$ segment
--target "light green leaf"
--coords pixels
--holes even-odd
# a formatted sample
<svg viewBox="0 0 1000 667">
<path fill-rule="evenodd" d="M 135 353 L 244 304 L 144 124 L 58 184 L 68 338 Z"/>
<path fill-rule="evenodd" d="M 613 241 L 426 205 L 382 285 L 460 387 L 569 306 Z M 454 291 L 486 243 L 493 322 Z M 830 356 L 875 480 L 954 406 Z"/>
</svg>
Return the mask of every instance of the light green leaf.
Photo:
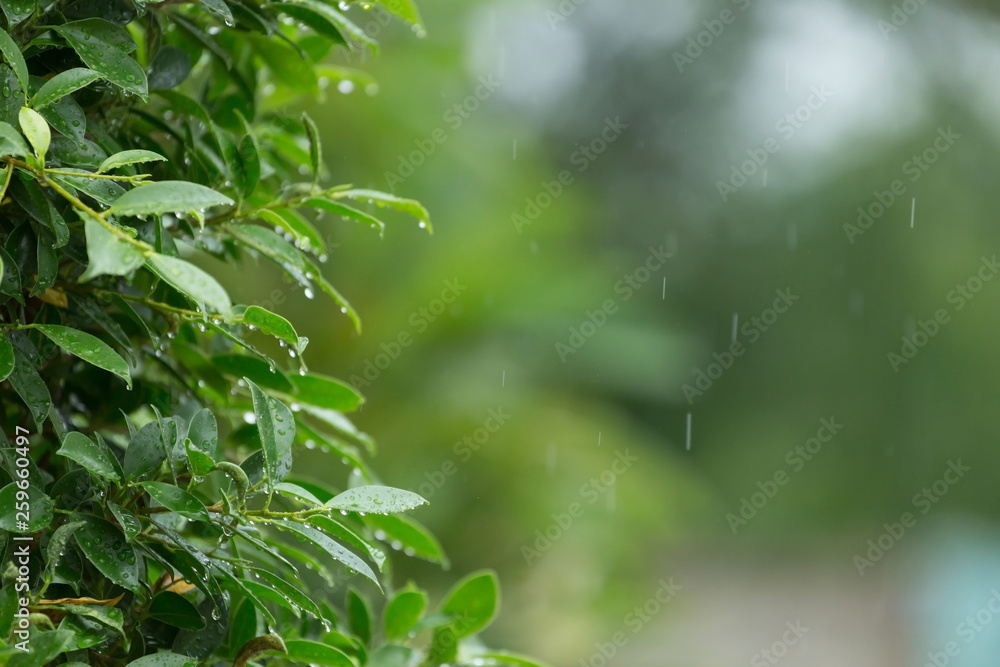
<svg viewBox="0 0 1000 667">
<path fill-rule="evenodd" d="M 114 503 L 108 503 L 113 515 L 119 523 L 127 541 L 131 542 L 142 530 L 142 525 L 138 518 L 130 512 L 122 507 Z"/>
<path fill-rule="evenodd" d="M 136 44 L 125 28 L 100 18 L 89 18 L 52 27 L 77 53 L 86 65 L 112 83 L 147 100 L 147 82 L 145 72 L 135 59 L 129 55 L 136 49 Z"/>
<path fill-rule="evenodd" d="M 87 250 L 89 261 L 87 269 L 79 278 L 81 283 L 101 275 L 127 275 L 144 264 L 145 258 L 140 248 L 118 237 L 91 216 L 84 215 L 84 229 L 87 242 Z"/>
<path fill-rule="evenodd" d="M 35 154 L 38 158 L 40 162 L 44 162 L 45 155 L 49 148 L 51 141 L 51 134 L 48 123 L 39 113 L 27 107 L 23 107 L 19 113 L 19 120 L 22 130 L 34 149 Z"/>
<path fill-rule="evenodd" d="M 320 210 L 330 212 L 345 218 L 357 221 L 371 226 L 378 230 L 380 236 L 384 234 L 386 224 L 381 220 L 367 213 L 333 200 L 315 197 L 304 200 L 303 205 Z"/>
<path fill-rule="evenodd" d="M 349 656 L 333 646 L 310 640 L 302 639 L 293 639 L 285 642 L 287 654 L 284 659 L 289 661 L 311 665 L 320 665 L 324 667 L 355 667 L 355 663 Z"/>
<path fill-rule="evenodd" d="M 382 6 L 392 13 L 409 23 L 416 28 L 422 28 L 423 24 L 416 4 L 411 0 L 376 0 L 378 4 Z M 423 31 L 419 30 L 416 34 L 423 36 Z"/>
<path fill-rule="evenodd" d="M 29 76 L 27 66 L 20 48 L 5 30 L 0 29 L 0 52 L 13 70 L 23 91 L 27 91 L 29 84 Z"/>
<path fill-rule="evenodd" d="M 142 216 L 178 212 L 189 212 L 200 216 L 205 209 L 222 205 L 230 205 L 234 203 L 232 199 L 205 186 L 184 181 L 161 181 L 134 188 L 118 199 L 108 212 L 112 215 L 125 216 Z"/>
<path fill-rule="evenodd" d="M 22 513 L 20 517 L 13 509 L 23 500 L 18 499 L 18 494 L 21 490 L 15 481 L 0 489 L 0 507 L 8 508 L 0 514 L 0 529 L 10 532 L 24 534 L 37 532 L 49 525 L 53 517 L 53 505 L 51 499 L 40 489 L 30 484 L 26 490 L 28 507 L 26 521 Z"/>
<path fill-rule="evenodd" d="M 364 402 L 364 398 L 352 387 L 336 379 L 318 374 L 312 373 L 304 376 L 293 376 L 291 379 L 296 389 L 295 397 L 302 402 L 322 408 L 337 410 L 342 412 L 357 410 Z"/>
<path fill-rule="evenodd" d="M 365 189 L 351 189 L 338 192 L 332 195 L 338 198 L 345 198 L 368 203 L 373 203 L 380 208 L 390 208 L 414 217 L 431 232 L 432 230 L 429 213 L 425 207 L 416 200 L 402 198 L 378 191 Z"/>
<path fill-rule="evenodd" d="M 110 347 L 99 339 L 87 333 L 69 327 L 45 324 L 33 325 L 48 338 L 68 352 L 93 365 L 115 374 L 125 380 L 129 388 L 131 388 L 131 378 L 127 362 Z"/>
<path fill-rule="evenodd" d="M 404 639 L 412 628 L 420 618 L 427 604 L 427 596 L 424 591 L 416 590 L 402 590 L 393 597 L 387 604 L 384 611 L 384 627 L 386 639 L 390 641 Z"/>
<path fill-rule="evenodd" d="M 159 254 L 153 254 L 148 258 L 147 266 L 152 272 L 183 294 L 192 300 L 215 312 L 228 313 L 231 307 L 231 302 L 228 295 L 222 286 L 210 275 L 201 269 L 190 263 L 180 259 Z"/>
<path fill-rule="evenodd" d="M 194 446 L 190 439 L 185 439 L 185 446 L 189 467 L 193 475 L 200 477 L 208 475 L 216 464 L 212 457 Z"/>
<path fill-rule="evenodd" d="M 262 334 L 273 336 L 287 343 L 300 353 L 303 351 L 299 348 L 300 340 L 293 326 L 283 317 L 257 306 L 249 306 L 243 314 L 242 322 L 245 326 L 252 327 L 260 330 Z"/>
<path fill-rule="evenodd" d="M 391 487 L 371 485 L 353 488 L 341 493 L 326 503 L 326 506 L 339 510 L 378 514 L 388 514 L 407 511 L 428 503 L 426 499 L 412 492 Z"/>
<path fill-rule="evenodd" d="M 500 603 L 500 593 L 499 584 L 495 571 L 480 571 L 467 576 L 453 586 L 441 606 L 441 612 L 454 616 L 457 620 L 452 626 L 454 631 L 459 638 L 477 633 L 490 624 L 498 612 Z"/>
<path fill-rule="evenodd" d="M 87 68 L 72 68 L 55 75 L 44 84 L 33 97 L 31 103 L 35 109 L 41 109 L 69 94 L 92 83 L 102 77 L 99 73 Z"/>
<path fill-rule="evenodd" d="M 482 653 L 477 653 L 473 658 L 499 665 L 509 665 L 515 667 L 551 667 L 548 663 L 542 662 L 533 658 L 510 652 L 504 651 L 490 651 Z"/>
<path fill-rule="evenodd" d="M 166 161 L 165 157 L 152 151 L 135 149 L 137 150 L 128 150 L 116 153 L 107 158 L 100 166 L 97 173 L 105 173 L 124 166 L 141 163 L 160 161 Z"/>
<path fill-rule="evenodd" d="M 109 458 L 111 454 L 100 447 L 86 436 L 78 431 L 74 431 L 66 434 L 60 448 L 56 453 L 72 460 L 99 477 L 117 482 L 122 480 Z"/>
</svg>

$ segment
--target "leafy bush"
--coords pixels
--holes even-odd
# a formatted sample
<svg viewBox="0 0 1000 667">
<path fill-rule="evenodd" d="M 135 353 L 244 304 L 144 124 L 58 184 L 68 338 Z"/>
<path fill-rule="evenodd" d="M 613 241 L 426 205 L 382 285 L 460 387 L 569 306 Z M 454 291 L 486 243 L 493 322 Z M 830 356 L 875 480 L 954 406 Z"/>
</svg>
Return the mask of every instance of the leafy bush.
<svg viewBox="0 0 1000 667">
<path fill-rule="evenodd" d="M 426 502 L 414 493 L 382 486 L 365 461 L 374 444 L 344 416 L 364 401 L 351 386 L 308 369 L 302 357 L 308 343 L 288 320 L 259 305 L 234 305 L 218 279 L 192 261 L 207 254 L 227 263 L 271 262 L 310 296 L 323 291 L 360 330 L 358 314 L 320 271 L 328 250 L 316 224 L 322 213 L 384 229 L 380 208 L 411 215 L 429 230 L 428 214 L 418 202 L 348 186 L 326 187 L 318 130 L 310 118 L 283 112 L 299 95 L 321 95 L 325 83 L 344 88 L 372 84 L 363 72 L 330 64 L 331 51 L 375 51 L 376 45 L 349 17 L 357 8 L 314 0 L 288 1 L 0 0 L 6 23 L 0 34 L 0 411 L 0 522 L 5 565 L 0 590 L 0 663 L 18 667 L 65 664 L 160 666 L 257 662 L 332 665 L 536 664 L 524 658 L 485 650 L 474 636 L 492 620 L 500 603 L 495 575 L 481 571 L 458 582 L 432 614 L 425 593 L 411 584 L 394 589 L 386 546 L 447 566 L 440 544 L 418 522 L 400 515 Z M 344 466 L 341 487 L 294 476 L 292 460 L 298 449 L 319 449 Z M 408 0 L 390 0 L 387 9 L 420 31 L 420 16 Z"/>
</svg>

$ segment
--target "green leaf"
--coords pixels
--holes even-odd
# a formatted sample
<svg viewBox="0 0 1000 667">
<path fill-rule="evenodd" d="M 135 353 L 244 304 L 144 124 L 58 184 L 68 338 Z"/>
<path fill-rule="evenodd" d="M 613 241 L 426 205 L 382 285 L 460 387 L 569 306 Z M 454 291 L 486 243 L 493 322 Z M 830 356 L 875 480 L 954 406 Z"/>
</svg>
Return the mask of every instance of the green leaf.
<svg viewBox="0 0 1000 667">
<path fill-rule="evenodd" d="M 47 81 L 37 92 L 33 97 L 31 103 L 32 107 L 39 110 L 80 89 L 102 77 L 99 73 L 87 68 L 73 68 L 57 74 Z"/>
<path fill-rule="evenodd" d="M 4 156 L 25 157 L 29 154 L 29 150 L 21 134 L 12 126 L 5 122 L 0 122 L 0 157 Z"/>
<path fill-rule="evenodd" d="M 120 483 L 121 479 L 115 465 L 110 460 L 111 454 L 100 447 L 82 433 L 74 431 L 67 434 L 64 438 L 61 447 L 56 453 L 74 461 L 96 476 Z"/>
<path fill-rule="evenodd" d="M 40 376 L 31 362 L 20 349 L 14 348 L 15 363 L 8 379 L 31 413 L 37 428 L 41 428 L 43 423 L 50 413 L 52 402 L 47 386 Z"/>
<path fill-rule="evenodd" d="M 425 207 L 416 200 L 402 198 L 378 191 L 365 189 L 352 189 L 334 193 L 337 198 L 347 198 L 368 203 L 373 203 L 380 208 L 390 208 L 414 217 L 431 232 L 432 230 L 429 213 Z"/>
<path fill-rule="evenodd" d="M 308 519 L 310 524 L 317 527 L 325 533 L 345 543 L 366 554 L 377 566 L 381 570 L 386 558 L 385 553 L 375 545 L 369 543 L 340 522 L 328 516 L 314 515 Z"/>
<path fill-rule="evenodd" d="M 417 6 L 412 0 L 376 0 L 377 4 L 381 5 L 389 11 L 415 27 L 421 28 L 423 25 Z M 421 30 L 417 35 L 424 36 Z"/>
<path fill-rule="evenodd" d="M 188 519 L 210 521 L 209 514 L 204 504 L 191 494 L 177 486 L 171 484 L 159 482 L 143 482 L 141 485 L 149 494 L 155 500 L 168 509 Z"/>
<path fill-rule="evenodd" d="M 109 507 L 113 515 L 119 523 L 127 541 L 131 542 L 142 530 L 142 525 L 138 518 L 130 512 L 122 507 L 114 503 L 109 503 Z"/>
<path fill-rule="evenodd" d="M 514 653 L 505 651 L 489 651 L 482 653 L 477 653 L 474 658 L 486 661 L 490 661 L 502 665 L 510 665 L 516 667 L 551 667 L 549 664 L 529 657 Z"/>
<path fill-rule="evenodd" d="M 260 330 L 262 334 L 273 336 L 287 343 L 301 354 L 302 350 L 299 346 L 300 340 L 293 326 L 284 318 L 258 306 L 249 306 L 243 314 L 242 322 L 245 326 L 252 327 Z"/>
<path fill-rule="evenodd" d="M 449 561 L 441 545 L 431 532 L 419 523 L 408 517 L 402 516 L 370 514 L 363 518 L 365 523 L 375 530 L 377 536 L 384 541 L 401 544 L 406 554 L 437 563 L 446 568 L 449 566 Z"/>
<path fill-rule="evenodd" d="M 420 618 L 427 604 L 427 596 L 424 591 L 416 590 L 403 590 L 396 594 L 387 604 L 384 611 L 384 627 L 386 639 L 390 641 L 405 639 L 410 630 Z"/>
<path fill-rule="evenodd" d="M 215 465 L 214 459 L 209 455 L 200 450 L 194 446 L 190 439 L 185 439 L 185 446 L 189 467 L 193 475 L 197 477 L 202 477 L 207 475 L 211 472 Z"/>
<path fill-rule="evenodd" d="M 105 173 L 121 167 L 141 163 L 160 161 L 166 161 L 165 157 L 152 151 L 135 149 L 137 150 L 128 150 L 119 152 L 112 155 L 102 162 L 97 173 Z"/>
<path fill-rule="evenodd" d="M 379 219 L 367 213 L 333 200 L 315 197 L 304 200 L 303 205 L 312 208 L 333 213 L 342 217 L 364 223 L 373 227 L 379 232 L 380 236 L 384 234 L 385 227 L 385 223 Z"/>
<path fill-rule="evenodd" d="M 51 632 L 34 632 L 30 638 L 30 650 L 26 653 L 16 649 L 13 657 L 7 663 L 7 667 L 42 667 L 50 662 L 73 645 L 75 637 L 72 631 L 64 629 L 59 629 Z"/>
<path fill-rule="evenodd" d="M 132 439 L 125 453 L 123 468 L 127 480 L 133 480 L 158 468 L 167 457 L 167 451 L 173 440 L 167 440 L 167 435 L 164 427 L 171 422 L 157 420 L 149 423 L 142 427 Z"/>
<path fill-rule="evenodd" d="M 348 511 L 378 514 L 388 514 L 407 511 L 428 503 L 426 499 L 412 492 L 391 487 L 371 485 L 350 489 L 336 496 L 326 503 L 327 507 Z"/>
<path fill-rule="evenodd" d="M 314 373 L 302 376 L 293 376 L 291 379 L 296 389 L 295 397 L 300 401 L 317 407 L 342 411 L 352 411 L 358 409 L 364 402 L 363 397 L 350 386 L 333 378 Z"/>
<path fill-rule="evenodd" d="M 13 70 L 16 76 L 22 90 L 26 92 L 29 88 L 29 76 L 27 66 L 20 48 L 5 30 L 0 29 L 0 52 Z"/>
<path fill-rule="evenodd" d="M 222 0 L 199 0 L 199 3 L 207 10 L 222 20 L 228 26 L 235 26 L 235 20 L 231 11 L 227 4 Z"/>
<path fill-rule="evenodd" d="M 8 21 L 9 28 L 15 26 L 30 16 L 35 10 L 35 2 L 32 0 L 0 0 L 0 6 Z"/>
<path fill-rule="evenodd" d="M 278 471 L 279 461 L 290 452 L 295 430 L 294 419 L 289 409 L 278 401 L 268 396 L 253 381 L 245 378 L 250 388 L 256 421 L 256 425 L 260 435 L 269 489 L 273 489 L 278 480 Z"/>
<path fill-rule="evenodd" d="M 287 209 L 271 210 L 267 208 L 254 212 L 254 216 L 284 230 L 293 236 L 297 245 L 308 251 L 326 253 L 324 240 L 314 226 L 293 210 Z"/>
<path fill-rule="evenodd" d="M 70 521 L 62 525 L 54 531 L 47 546 L 46 574 L 47 580 L 51 580 L 51 578 L 59 564 L 62 560 L 68 543 L 77 529 L 85 524 L 81 521 Z"/>
<path fill-rule="evenodd" d="M 290 661 L 327 667 L 356 667 L 354 662 L 349 656 L 333 646 L 306 639 L 294 639 L 285 641 L 287 653 L 286 659 Z"/>
<path fill-rule="evenodd" d="M 199 662 L 197 658 L 171 652 L 163 651 L 141 657 L 129 663 L 126 667 L 194 667 Z"/>
<path fill-rule="evenodd" d="M 174 46 L 166 45 L 159 49 L 149 66 L 148 86 L 150 90 L 169 89 L 177 87 L 187 79 L 191 70 L 191 60 L 186 51 Z"/>
<path fill-rule="evenodd" d="M 219 454 L 218 447 L 218 427 L 215 415 L 209 409 L 205 408 L 198 411 L 191 420 L 188 431 L 188 437 L 197 449 L 214 458 Z"/>
<path fill-rule="evenodd" d="M 153 597 L 148 610 L 149 616 L 169 625 L 186 630 L 203 630 L 206 626 L 206 621 L 200 614 L 194 604 L 182 596 L 172 591 L 162 591 Z"/>
<path fill-rule="evenodd" d="M 6 379 L 11 373 L 14 367 L 15 361 L 13 348 L 7 337 L 0 332 L 0 382 Z M 0 267 L 2 267 L 2 260 L 0 260 Z"/>
<path fill-rule="evenodd" d="M 318 181 L 320 176 L 322 165 L 322 154 L 321 141 L 318 128 L 313 120 L 309 117 L 307 113 L 302 112 L 301 119 L 305 128 L 307 137 L 309 141 L 311 166 L 313 173 L 313 184 L 315 185 Z"/>
<path fill-rule="evenodd" d="M 290 88 L 296 92 L 310 93 L 316 95 L 319 91 L 318 80 L 311 63 L 306 60 L 294 49 L 271 37 L 250 33 L 245 36 L 252 46 L 254 51 L 272 72 L 274 80 Z"/>
<path fill-rule="evenodd" d="M 118 237 L 90 215 L 84 215 L 84 229 L 87 242 L 88 267 L 78 280 L 82 283 L 100 275 L 127 275 L 143 265 L 145 258 L 140 248 Z"/>
<path fill-rule="evenodd" d="M 360 558 L 318 530 L 310 526 L 288 521 L 275 521 L 273 525 L 281 529 L 296 533 L 323 550 L 334 559 L 348 567 L 349 571 L 360 573 L 374 583 L 381 589 L 381 586 L 376 576 L 369 566 Z"/>
<path fill-rule="evenodd" d="M 48 123 L 39 113 L 27 107 L 23 107 L 19 113 L 19 120 L 22 130 L 34 149 L 35 154 L 38 158 L 40 162 L 43 162 L 51 142 L 51 135 Z"/>
<path fill-rule="evenodd" d="M 352 588 L 348 589 L 347 602 L 347 611 L 352 633 L 368 645 L 371 642 L 372 630 L 372 615 L 366 600 Z"/>
<path fill-rule="evenodd" d="M 53 505 L 51 500 L 40 488 L 30 485 L 24 490 L 19 489 L 17 483 L 13 482 L 0 489 L 0 507 L 6 508 L 0 514 L 0 529 L 10 532 L 23 534 L 36 532 L 48 526 L 53 517 Z M 21 509 L 22 504 L 27 502 L 27 510 Z"/>
<path fill-rule="evenodd" d="M 150 270 L 181 293 L 205 308 L 215 312 L 228 313 L 231 308 L 231 302 L 224 288 L 209 274 L 192 264 L 181 259 L 153 253 L 148 259 L 147 266 Z"/>
<path fill-rule="evenodd" d="M 110 347 L 99 339 L 87 333 L 68 327 L 57 325 L 39 324 L 33 326 L 55 343 L 68 352 L 91 364 L 114 374 L 125 380 L 129 388 L 131 388 L 131 377 L 127 362 Z"/>
<path fill-rule="evenodd" d="M 75 50 L 87 67 L 97 72 L 105 79 L 129 92 L 139 95 L 143 100 L 147 100 L 147 82 L 145 73 L 142 68 L 130 54 L 136 49 L 136 45 L 126 29 L 100 18 L 89 18 L 52 27 Z"/>
<path fill-rule="evenodd" d="M 233 205 L 233 200 L 208 187 L 184 181 L 160 181 L 134 188 L 118 199 L 108 212 L 112 215 L 123 216 L 143 216 L 177 212 L 186 212 L 201 215 L 204 209 L 222 205 Z"/>
<path fill-rule="evenodd" d="M 499 583 L 495 571 L 480 571 L 467 576 L 454 585 L 447 595 L 440 610 L 457 618 L 452 627 L 459 638 L 474 634 L 488 626 L 495 617 L 499 609 L 500 601 Z"/>
<path fill-rule="evenodd" d="M 72 97 L 67 96 L 40 110 L 41 116 L 55 129 L 65 137 L 69 138 L 78 144 L 82 144 L 84 140 L 86 131 L 86 118 L 84 110 Z M 107 185 L 117 185 L 107 181 Z M 88 179 L 91 183 L 94 179 Z"/>
<path fill-rule="evenodd" d="M 75 534 L 76 540 L 84 554 L 102 574 L 114 583 L 136 593 L 140 591 L 138 576 L 138 560 L 134 550 L 120 530 L 105 520 L 91 516 L 86 518 L 86 524 L 79 528 Z"/>
</svg>

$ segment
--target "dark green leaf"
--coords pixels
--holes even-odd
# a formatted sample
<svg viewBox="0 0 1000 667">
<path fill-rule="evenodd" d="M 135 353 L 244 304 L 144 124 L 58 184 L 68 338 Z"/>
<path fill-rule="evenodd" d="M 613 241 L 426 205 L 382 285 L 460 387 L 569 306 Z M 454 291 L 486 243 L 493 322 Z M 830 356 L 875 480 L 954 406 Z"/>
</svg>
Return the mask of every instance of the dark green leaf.
<svg viewBox="0 0 1000 667">
<path fill-rule="evenodd" d="M 39 110 L 80 89 L 99 79 L 101 75 L 97 72 L 87 68 L 73 68 L 57 74 L 43 84 L 31 101 L 33 107 Z"/>
<path fill-rule="evenodd" d="M 102 77 L 128 91 L 136 94 L 145 99 L 147 95 L 147 83 L 146 76 L 139 64 L 129 55 L 137 48 L 135 43 L 125 28 L 100 18 L 89 18 L 53 27 L 78 54 L 87 67 L 101 74 Z"/>
<path fill-rule="evenodd" d="M 120 530 L 110 523 L 96 517 L 87 517 L 85 525 L 79 528 L 75 534 L 76 540 L 84 554 L 97 568 L 105 576 L 114 583 L 136 593 L 140 590 L 138 578 L 138 560 L 134 550 Z"/>
<path fill-rule="evenodd" d="M 20 490 L 17 483 L 13 482 L 0 489 L 0 507 L 6 508 L 0 515 L 0 529 L 15 533 L 31 533 L 36 532 L 48 526 L 53 517 L 53 505 L 51 499 L 39 488 L 29 485 L 26 489 Z"/>
<path fill-rule="evenodd" d="M 162 591 L 153 597 L 148 612 L 151 617 L 171 626 L 187 630 L 203 630 L 206 626 L 206 621 L 199 613 L 194 604 L 184 597 L 172 591 Z"/>
</svg>

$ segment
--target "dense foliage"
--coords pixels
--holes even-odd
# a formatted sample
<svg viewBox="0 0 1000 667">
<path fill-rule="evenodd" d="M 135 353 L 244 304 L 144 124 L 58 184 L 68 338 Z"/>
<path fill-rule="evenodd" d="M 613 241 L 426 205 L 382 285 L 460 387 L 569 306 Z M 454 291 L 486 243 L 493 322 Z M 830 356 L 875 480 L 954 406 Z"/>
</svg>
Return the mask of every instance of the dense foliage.
<svg viewBox="0 0 1000 667">
<path fill-rule="evenodd" d="M 378 209 L 395 209 L 430 230 L 428 214 L 419 203 L 372 191 L 326 185 L 318 130 L 310 118 L 284 112 L 300 96 L 373 85 L 363 72 L 330 64 L 332 53 L 375 51 L 375 42 L 349 16 L 370 20 L 372 8 L 320 2 L 84 0 L 0 0 L 5 20 L 0 40 L 0 514 L 4 569 L 0 591 L 0 664 L 22 667 L 50 664 L 157 665 L 282 662 L 333 665 L 535 664 L 514 655 L 487 651 L 476 638 L 500 607 L 496 577 L 489 571 L 464 577 L 431 612 L 426 593 L 412 584 L 394 589 L 387 547 L 447 566 L 440 544 L 418 522 L 399 515 L 427 502 L 416 494 L 382 485 L 365 461 L 374 444 L 344 416 L 364 401 L 353 387 L 308 369 L 303 358 L 308 342 L 289 321 L 261 305 L 235 305 L 202 257 L 248 267 L 271 262 L 311 297 L 323 291 L 360 331 L 359 315 L 321 273 L 327 252 L 322 215 L 384 228 Z M 343 471 L 340 486 L 299 476 L 292 459 L 300 448 L 327 452 L 330 472 Z M 394 14 L 421 33 L 420 16 L 408 0 L 391 0 L 373 11 Z"/>
</svg>

